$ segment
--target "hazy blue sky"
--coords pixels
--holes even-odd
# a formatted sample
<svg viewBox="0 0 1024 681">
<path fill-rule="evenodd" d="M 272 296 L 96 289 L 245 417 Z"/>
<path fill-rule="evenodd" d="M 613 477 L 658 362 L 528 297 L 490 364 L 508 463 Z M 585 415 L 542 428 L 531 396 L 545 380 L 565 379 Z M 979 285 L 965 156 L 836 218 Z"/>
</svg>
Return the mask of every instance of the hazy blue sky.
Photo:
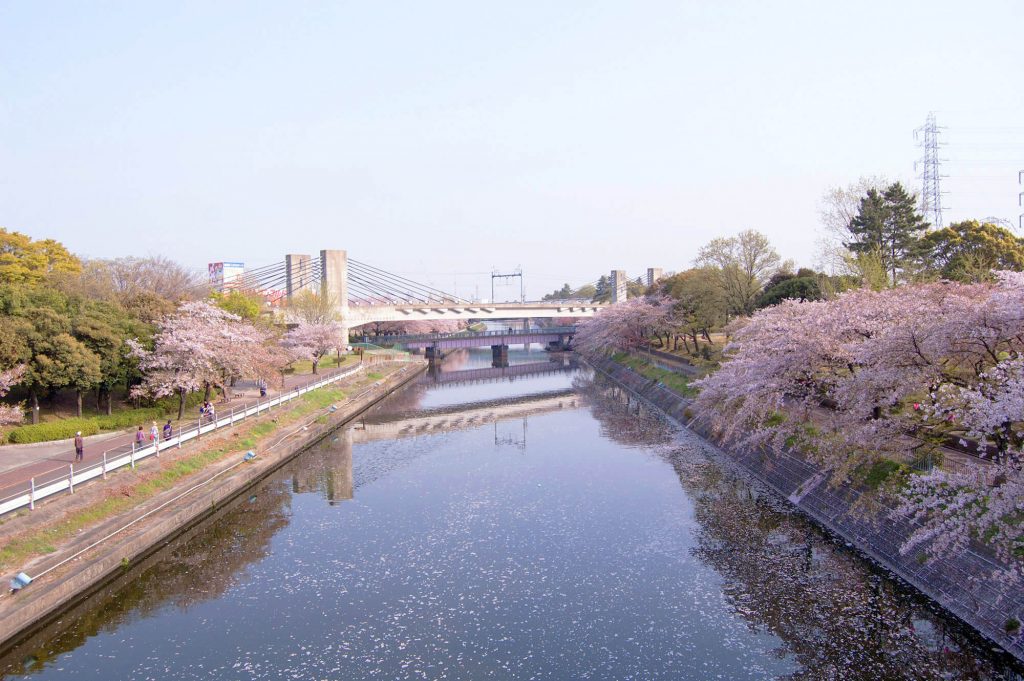
<svg viewBox="0 0 1024 681">
<path fill-rule="evenodd" d="M 951 136 L 975 133 L 959 167 L 984 178 L 949 180 L 951 217 L 995 215 L 1018 219 L 1016 165 L 1023 169 L 1024 105 L 1021 1 L 735 2 L 275 2 L 56 2 L 0 0 L 0 226 L 62 241 L 88 256 L 164 254 L 198 267 L 217 259 L 267 265 L 287 253 L 346 247 L 355 258 L 468 294 L 489 287 L 488 271 L 523 265 L 529 294 L 538 295 L 568 280 L 578 285 L 616 266 L 638 274 L 649 265 L 683 270 L 706 240 L 750 227 L 767 232 L 785 257 L 812 262 L 820 197 L 827 188 L 871 174 L 914 180 L 914 130 L 934 108 Z M 997 170 L 978 162 L 991 148 L 1002 162 Z"/>
</svg>

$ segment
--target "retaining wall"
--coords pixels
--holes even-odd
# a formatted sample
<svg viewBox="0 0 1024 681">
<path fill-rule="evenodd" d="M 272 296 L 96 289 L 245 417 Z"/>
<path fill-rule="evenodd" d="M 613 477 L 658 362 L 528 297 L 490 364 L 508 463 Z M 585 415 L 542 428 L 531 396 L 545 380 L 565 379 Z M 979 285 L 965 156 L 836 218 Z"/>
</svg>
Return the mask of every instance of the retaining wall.
<svg viewBox="0 0 1024 681">
<path fill-rule="evenodd" d="M 901 555 L 900 549 L 915 528 L 906 521 L 890 520 L 884 511 L 870 515 L 860 506 L 864 491 L 849 485 L 832 486 L 826 483 L 826 477 L 815 466 L 788 452 L 758 450 L 718 449 L 724 456 L 786 498 L 796 507 L 823 527 L 842 538 L 870 559 L 920 591 L 955 616 L 1023 662 L 1024 642 L 1021 635 L 1010 636 L 1005 630 L 1005 623 L 1012 617 L 1024 622 L 1024 590 L 1009 582 L 992 579 L 990 574 L 1002 566 L 985 547 L 977 545 L 958 555 L 926 559 L 923 553 L 916 551 Z M 662 385 L 610 360 L 595 360 L 590 363 L 597 371 L 621 385 L 680 424 L 689 427 L 686 409 L 691 401 Z"/>
<path fill-rule="evenodd" d="M 123 573 L 125 566 L 134 566 L 167 542 L 207 518 L 311 445 L 415 378 L 427 368 L 425 363 L 411 364 L 372 385 L 361 394 L 349 398 L 334 411 L 325 409 L 316 420 L 290 427 L 294 431 L 286 445 L 260 453 L 250 462 L 238 467 L 238 457 L 211 465 L 195 476 L 156 496 L 137 508 L 99 524 L 51 554 L 30 564 L 25 571 L 32 575 L 74 554 L 129 522 L 169 501 L 168 505 L 138 524 L 120 533 L 14 594 L 0 597 L 0 653 L 6 651 Z M 176 500 L 184 490 L 221 473 L 214 481 Z M 283 433 L 275 433 L 267 437 L 272 441 L 283 437 Z"/>
</svg>

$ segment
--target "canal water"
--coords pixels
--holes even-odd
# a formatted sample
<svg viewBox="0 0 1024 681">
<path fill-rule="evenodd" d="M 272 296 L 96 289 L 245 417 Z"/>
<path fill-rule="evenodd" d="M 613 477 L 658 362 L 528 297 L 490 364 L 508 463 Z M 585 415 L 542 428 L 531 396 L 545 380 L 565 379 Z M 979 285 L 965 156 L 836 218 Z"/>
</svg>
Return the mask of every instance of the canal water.
<svg viewBox="0 0 1024 681">
<path fill-rule="evenodd" d="M 453 354 L 442 367 L 303 454 L 212 520 L 192 530 L 0 659 L 2 678 L 99 680 L 124 679 L 1020 679 L 1008 661 L 791 512 L 778 499 L 745 480 L 697 437 L 671 426 L 571 361 L 537 352 L 511 352 L 510 367 L 494 369 L 489 349 Z"/>
</svg>

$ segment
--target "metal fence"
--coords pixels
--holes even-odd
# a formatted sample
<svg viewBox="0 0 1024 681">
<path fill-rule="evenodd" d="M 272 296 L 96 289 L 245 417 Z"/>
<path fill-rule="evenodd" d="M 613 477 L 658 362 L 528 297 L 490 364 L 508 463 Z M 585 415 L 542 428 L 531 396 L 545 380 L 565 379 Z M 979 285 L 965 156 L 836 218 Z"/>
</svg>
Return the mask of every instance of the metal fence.
<svg viewBox="0 0 1024 681">
<path fill-rule="evenodd" d="M 133 469 L 140 460 L 152 456 L 159 456 L 160 452 L 172 448 L 180 448 L 183 443 L 199 438 L 220 428 L 229 427 L 251 416 L 258 416 L 302 395 L 355 374 L 378 361 L 371 360 L 327 377 L 311 381 L 272 398 L 257 398 L 256 403 L 243 408 L 230 408 L 226 414 L 216 412 L 212 420 L 204 418 L 185 428 L 180 429 L 170 438 L 140 445 L 122 446 L 103 452 L 101 461 L 77 468 L 74 463 L 56 468 L 31 478 L 25 486 L 0 500 L 0 516 L 22 508 L 34 509 L 36 502 L 53 495 L 65 492 L 74 493 L 75 487 L 95 478 L 106 478 L 110 472 L 126 467 Z M 382 363 L 386 361 L 403 361 L 396 355 L 389 355 L 385 358 L 374 358 Z"/>
</svg>

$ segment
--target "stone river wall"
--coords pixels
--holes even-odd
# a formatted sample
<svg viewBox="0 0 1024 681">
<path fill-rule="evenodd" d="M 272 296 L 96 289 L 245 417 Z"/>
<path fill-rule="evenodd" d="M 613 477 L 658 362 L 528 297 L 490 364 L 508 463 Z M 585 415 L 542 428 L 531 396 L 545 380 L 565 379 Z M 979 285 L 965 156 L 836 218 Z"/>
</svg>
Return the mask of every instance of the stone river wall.
<svg viewBox="0 0 1024 681">
<path fill-rule="evenodd" d="M 279 441 L 288 436 L 282 446 L 263 451 L 249 463 L 237 467 L 237 460 L 218 462 L 202 470 L 200 477 L 209 479 L 221 469 L 228 469 L 217 481 L 181 496 L 183 488 L 196 482 L 190 479 L 154 497 L 143 506 L 100 523 L 39 562 L 50 564 L 93 544 L 96 538 L 111 537 L 89 551 L 17 593 L 0 595 L 0 651 L 7 650 L 123 573 L 124 567 L 137 565 L 166 543 L 211 516 L 308 447 L 415 378 L 427 368 L 425 362 L 407 365 L 356 394 L 345 399 L 335 408 L 327 408 L 311 415 L 307 425 L 300 422 L 268 437 Z M 159 512 L 115 536 L 108 535 L 148 509 L 159 508 Z"/>
<path fill-rule="evenodd" d="M 891 520 L 884 511 L 869 515 L 856 507 L 864 492 L 852 486 L 834 486 L 825 483 L 825 475 L 801 458 L 783 451 L 719 449 L 723 456 L 776 491 L 813 520 L 848 543 L 870 559 L 914 587 L 988 639 L 996 643 L 1019 660 L 1024 661 L 1024 641 L 1019 631 L 1013 635 L 1006 633 L 1005 625 L 1012 617 L 1024 622 L 1024 589 L 989 576 L 1001 566 L 989 551 L 978 545 L 957 556 L 927 558 L 917 550 L 901 555 L 900 548 L 914 529 L 908 522 Z M 624 387 L 680 424 L 689 427 L 689 399 L 675 393 L 663 385 L 610 360 L 591 361 L 596 371 Z"/>
</svg>

